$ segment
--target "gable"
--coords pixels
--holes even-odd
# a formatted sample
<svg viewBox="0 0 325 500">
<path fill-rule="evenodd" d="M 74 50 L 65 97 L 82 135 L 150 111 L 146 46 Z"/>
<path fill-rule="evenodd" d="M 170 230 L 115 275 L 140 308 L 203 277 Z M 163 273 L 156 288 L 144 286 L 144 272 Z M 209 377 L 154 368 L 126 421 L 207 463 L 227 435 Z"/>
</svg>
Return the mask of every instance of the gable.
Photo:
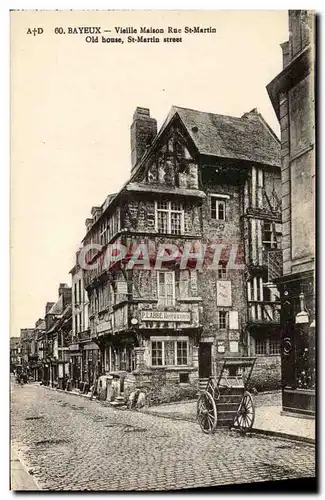
<svg viewBox="0 0 325 500">
<path fill-rule="evenodd" d="M 179 120 L 173 120 L 163 132 L 142 169 L 137 174 L 134 180 L 152 186 L 162 186 L 174 188 L 194 189 L 198 189 L 198 172 L 196 160 L 195 161 L 196 152 L 193 144 L 187 135 L 186 130 Z"/>
</svg>

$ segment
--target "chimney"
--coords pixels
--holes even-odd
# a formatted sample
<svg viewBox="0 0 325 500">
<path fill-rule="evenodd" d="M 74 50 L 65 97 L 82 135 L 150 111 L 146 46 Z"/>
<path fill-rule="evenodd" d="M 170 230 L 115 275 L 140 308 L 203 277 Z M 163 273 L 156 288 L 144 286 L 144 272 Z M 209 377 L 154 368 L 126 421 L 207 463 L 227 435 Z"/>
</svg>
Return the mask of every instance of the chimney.
<svg viewBox="0 0 325 500">
<path fill-rule="evenodd" d="M 63 294 L 64 290 L 65 289 L 69 288 L 68 284 L 64 283 L 60 283 L 59 285 L 58 294 L 59 297 Z"/>
<path fill-rule="evenodd" d="M 89 231 L 93 223 L 93 219 L 91 218 L 87 218 L 85 222 L 87 232 Z"/>
<path fill-rule="evenodd" d="M 157 121 L 150 117 L 150 110 L 147 108 L 137 107 L 134 113 L 133 118 L 133 122 L 131 126 L 131 172 L 140 159 L 141 159 L 148 148 L 157 134 Z"/>
<path fill-rule="evenodd" d="M 36 321 L 35 328 L 36 328 L 44 321 L 42 320 L 44 319 L 40 318 Z"/>
<path fill-rule="evenodd" d="M 48 314 L 48 313 L 53 306 L 54 304 L 54 302 L 47 302 L 45 308 L 45 315 Z"/>
<path fill-rule="evenodd" d="M 64 283 L 60 283 L 59 286 L 59 298 L 62 294 L 63 298 L 63 311 L 67 305 L 72 302 L 72 288 L 68 286 L 68 285 Z"/>
<path fill-rule="evenodd" d="M 92 207 L 91 211 L 91 215 L 92 215 L 94 223 L 97 219 L 98 219 L 101 214 L 102 210 L 101 207 Z"/>
</svg>

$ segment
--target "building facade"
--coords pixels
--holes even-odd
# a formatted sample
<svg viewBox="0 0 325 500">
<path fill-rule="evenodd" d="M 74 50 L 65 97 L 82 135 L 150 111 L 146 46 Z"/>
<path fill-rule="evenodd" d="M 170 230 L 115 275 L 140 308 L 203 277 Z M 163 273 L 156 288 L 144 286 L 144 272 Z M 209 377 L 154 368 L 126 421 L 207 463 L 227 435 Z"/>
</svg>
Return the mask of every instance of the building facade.
<svg viewBox="0 0 325 500">
<path fill-rule="evenodd" d="M 314 60 L 315 40 L 314 12 L 299 10 L 289 11 L 289 41 L 282 44 L 283 56 L 283 69 L 267 87 L 268 92 L 281 126 L 282 189 L 283 247 L 283 275 L 277 282 L 282 301 L 282 313 L 281 320 L 283 349 L 282 354 L 283 410 L 311 415 L 315 413 L 315 254 L 315 64 Z"/>
<path fill-rule="evenodd" d="M 58 291 L 58 300 L 54 303 L 47 303 L 45 311 L 45 323 L 46 329 L 43 342 L 43 369 L 44 383 L 53 387 L 62 387 L 69 376 L 69 365 L 70 359 L 69 350 L 70 340 L 72 333 L 71 287 L 64 283 L 60 283 Z"/>
<path fill-rule="evenodd" d="M 18 364 L 20 367 L 21 363 L 21 356 L 20 341 L 20 337 L 10 337 L 10 371 L 12 372 L 18 368 Z"/>
<path fill-rule="evenodd" d="M 131 128 L 131 153 L 132 163 L 130 179 L 117 194 L 108 196 L 103 205 L 92 209 L 92 217 L 86 221 L 87 230 L 79 257 L 83 270 L 83 283 L 89 299 L 90 338 L 100 347 L 97 373 L 110 373 L 121 378 L 121 392 L 126 383 L 141 385 L 160 383 L 197 384 L 198 380 L 215 374 L 224 356 L 255 354 L 259 357 L 257 371 L 263 379 L 280 378 L 280 305 L 277 291 L 271 282 L 282 272 L 281 235 L 281 181 L 279 141 L 258 112 L 254 110 L 238 118 L 173 107 L 158 134 L 157 125 L 147 108 L 137 108 Z"/>
<path fill-rule="evenodd" d="M 21 357 L 22 371 L 29 371 L 30 364 L 34 359 L 36 352 L 36 346 L 34 334 L 34 328 L 25 328 L 20 330 L 20 341 Z"/>
<path fill-rule="evenodd" d="M 89 303 L 88 296 L 84 287 L 84 271 L 80 266 L 78 262 L 79 251 L 76 254 L 76 263 L 70 271 L 72 282 L 72 336 L 71 343 L 69 347 L 70 351 L 70 379 L 74 388 L 85 389 L 85 384 L 89 388 L 93 382 L 93 376 L 96 371 L 96 367 L 98 362 L 98 357 L 99 348 L 97 344 L 93 342 L 90 334 L 89 319 Z"/>
</svg>

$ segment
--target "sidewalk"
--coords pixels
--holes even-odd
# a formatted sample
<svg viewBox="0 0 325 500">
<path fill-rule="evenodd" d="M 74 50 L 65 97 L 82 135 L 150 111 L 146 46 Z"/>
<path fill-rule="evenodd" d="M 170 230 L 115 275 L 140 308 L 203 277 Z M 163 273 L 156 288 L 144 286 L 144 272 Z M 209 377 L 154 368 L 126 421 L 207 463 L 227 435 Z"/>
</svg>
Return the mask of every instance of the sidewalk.
<svg viewBox="0 0 325 500">
<path fill-rule="evenodd" d="M 41 489 L 37 484 L 32 476 L 28 472 L 25 466 L 19 458 L 15 451 L 11 448 L 10 474 L 11 475 L 10 486 L 10 491 L 25 491 L 27 490 L 32 491 L 36 491 Z"/>
<path fill-rule="evenodd" d="M 315 442 L 315 420 L 281 415 L 282 408 L 281 405 L 281 391 L 267 393 L 261 393 L 254 397 L 255 409 L 255 420 L 253 430 L 260 433 L 285 437 L 289 437 L 308 442 Z M 146 412 L 164 417 L 185 420 L 194 422 L 197 420 L 196 411 L 196 401 L 173 403 L 151 407 L 145 410 Z"/>
</svg>

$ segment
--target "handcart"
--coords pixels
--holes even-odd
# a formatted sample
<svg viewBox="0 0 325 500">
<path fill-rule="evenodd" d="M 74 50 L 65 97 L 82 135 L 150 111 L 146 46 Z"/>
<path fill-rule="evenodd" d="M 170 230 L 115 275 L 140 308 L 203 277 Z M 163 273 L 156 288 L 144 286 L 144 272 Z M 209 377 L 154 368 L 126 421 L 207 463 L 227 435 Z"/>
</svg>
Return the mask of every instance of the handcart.
<svg viewBox="0 0 325 500">
<path fill-rule="evenodd" d="M 246 389 L 248 383 L 256 361 L 256 357 L 225 357 L 218 377 L 209 377 L 206 388 L 199 397 L 197 405 L 197 416 L 199 424 L 203 432 L 209 434 L 214 432 L 217 427 L 232 427 L 237 428 L 241 431 L 246 432 L 252 428 L 254 422 L 255 414 L 253 399 L 251 395 Z"/>
</svg>

